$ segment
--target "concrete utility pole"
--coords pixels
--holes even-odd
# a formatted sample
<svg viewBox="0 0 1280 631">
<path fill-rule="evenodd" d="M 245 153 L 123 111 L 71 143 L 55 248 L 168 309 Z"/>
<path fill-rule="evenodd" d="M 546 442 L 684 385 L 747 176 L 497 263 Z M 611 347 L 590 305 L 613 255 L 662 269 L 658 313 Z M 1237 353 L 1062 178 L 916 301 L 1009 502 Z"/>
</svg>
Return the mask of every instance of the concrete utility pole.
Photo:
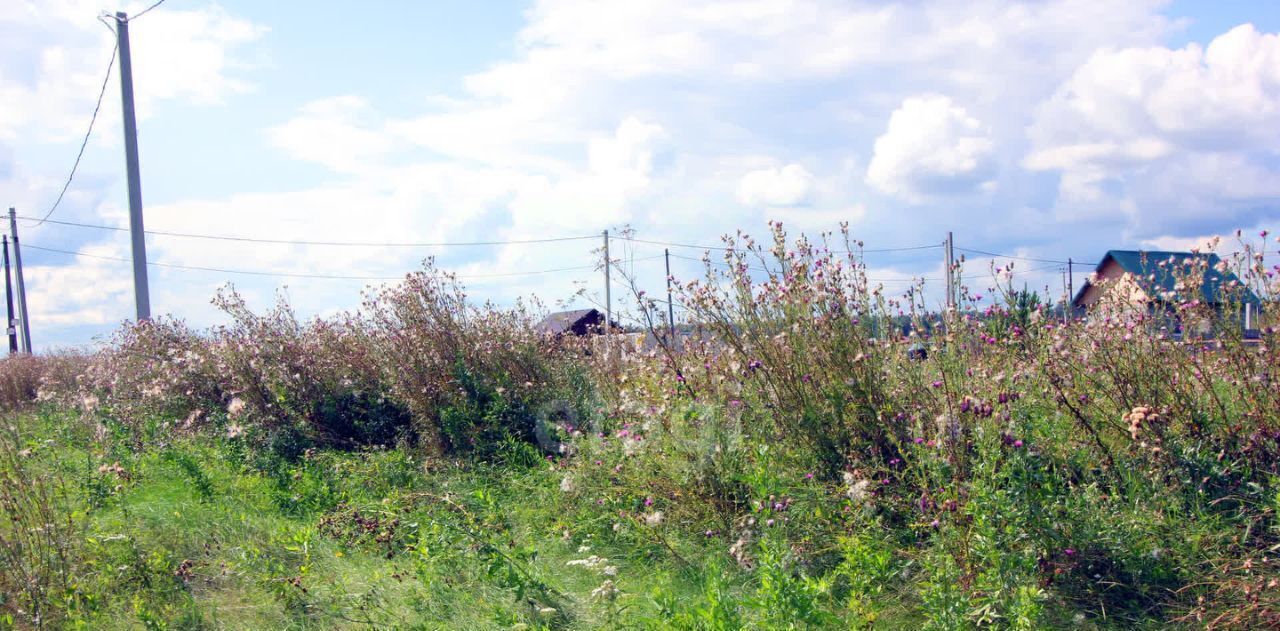
<svg viewBox="0 0 1280 631">
<path fill-rule="evenodd" d="M 606 317 L 605 328 L 606 354 L 611 350 L 611 326 L 612 322 L 611 309 L 611 264 L 609 252 L 609 234 L 607 228 L 603 233 L 604 272 Z"/>
<path fill-rule="evenodd" d="M 1067 264 L 1067 278 L 1068 298 L 1069 304 L 1074 298 L 1073 268 L 1073 259 L 1069 257 Z"/>
<path fill-rule="evenodd" d="M 948 231 L 944 249 L 946 273 L 946 306 L 949 311 L 955 309 L 955 286 L 954 263 L 952 245 L 953 236 L 951 231 Z"/>
<path fill-rule="evenodd" d="M 3 260 L 5 276 L 6 301 L 8 322 L 7 327 L 7 332 L 9 343 L 10 354 L 17 353 L 19 349 L 18 344 L 18 337 L 16 332 L 14 314 L 14 306 L 10 272 L 9 245 L 8 235 L 4 235 L 2 239 L 3 247 Z"/>
<path fill-rule="evenodd" d="M 9 211 L 10 225 L 12 238 L 18 299 L 18 313 L 21 339 L 24 352 L 30 354 L 34 352 L 31 341 L 28 310 L 25 289 L 23 266 L 20 250 L 15 208 L 11 207 Z"/>
<path fill-rule="evenodd" d="M 666 273 L 667 300 L 668 308 L 668 321 L 670 333 L 673 339 L 675 338 L 675 330 L 672 297 L 672 278 L 670 270 L 670 262 L 669 249 L 664 249 Z"/>
<path fill-rule="evenodd" d="M 137 321 L 150 320 L 149 288 L 146 265 L 146 251 L 136 127 L 132 79 L 131 58 L 128 31 L 128 18 L 126 12 L 117 12 L 116 16 L 122 99 L 122 104 L 130 217 L 130 224 Z"/>
</svg>

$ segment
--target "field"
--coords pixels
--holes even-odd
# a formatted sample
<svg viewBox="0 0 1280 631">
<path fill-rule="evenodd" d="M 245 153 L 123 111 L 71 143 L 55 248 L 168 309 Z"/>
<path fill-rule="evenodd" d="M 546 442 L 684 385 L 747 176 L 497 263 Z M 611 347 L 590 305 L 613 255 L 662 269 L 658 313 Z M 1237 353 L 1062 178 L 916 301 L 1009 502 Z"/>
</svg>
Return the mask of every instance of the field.
<svg viewBox="0 0 1280 631">
<path fill-rule="evenodd" d="M 776 227 L 766 244 L 740 238 L 705 278 L 677 284 L 680 303 L 701 334 L 673 343 L 660 324 L 666 307 L 632 291 L 633 316 L 662 341 L 652 352 L 605 352 L 599 340 L 552 339 L 533 333 L 539 310 L 474 304 L 452 278 L 427 268 L 370 295 L 358 314 L 300 322 L 286 304 L 255 314 L 229 289 L 216 299 L 231 323 L 206 332 L 166 319 L 123 328 L 97 351 L 11 357 L 0 363 L 0 399 L 6 411 L 0 451 L 0 628 L 782 629 L 865 628 L 1259 628 L 1280 626 L 1280 405 L 1273 274 L 1254 245 L 1229 262 L 1239 279 L 1219 307 L 1198 299 L 1201 269 L 1167 270 L 1181 279 L 1166 313 L 1118 301 L 1076 320 L 1011 284 L 1007 270 L 992 270 L 982 288 L 966 287 L 958 310 L 940 315 L 916 293 L 893 297 L 867 281 L 856 243 L 841 235 L 791 241 Z M 1261 298 L 1258 340 L 1245 339 L 1238 322 L 1247 289 Z"/>
</svg>

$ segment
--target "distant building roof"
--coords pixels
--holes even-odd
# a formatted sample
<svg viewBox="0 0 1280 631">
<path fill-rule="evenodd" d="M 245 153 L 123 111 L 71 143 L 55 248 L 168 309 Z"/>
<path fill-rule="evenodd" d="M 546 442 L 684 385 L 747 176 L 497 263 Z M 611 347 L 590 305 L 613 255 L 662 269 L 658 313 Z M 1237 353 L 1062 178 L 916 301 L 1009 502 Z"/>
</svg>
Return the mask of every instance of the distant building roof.
<svg viewBox="0 0 1280 631">
<path fill-rule="evenodd" d="M 605 319 L 598 309 L 589 308 L 551 313 L 535 326 L 535 330 L 540 333 L 554 335 L 570 334 L 577 335 L 585 335 L 589 333 L 596 332 L 603 328 Z"/>
<path fill-rule="evenodd" d="M 1164 300 L 1163 295 L 1175 291 L 1178 278 L 1186 272 L 1191 265 L 1198 265 L 1202 260 L 1206 263 L 1202 286 L 1202 299 L 1209 304 L 1220 304 L 1224 299 L 1223 285 L 1239 278 L 1229 271 L 1220 270 L 1221 259 L 1215 254 L 1186 252 L 1112 250 L 1107 252 L 1094 270 L 1100 275 L 1110 262 L 1114 262 L 1125 272 L 1132 275 L 1150 299 Z M 1073 306 L 1080 306 L 1091 283 L 1085 282 L 1073 299 Z M 1255 294 L 1247 288 L 1243 288 L 1243 293 L 1240 298 L 1245 302 L 1256 304 L 1260 302 Z"/>
</svg>

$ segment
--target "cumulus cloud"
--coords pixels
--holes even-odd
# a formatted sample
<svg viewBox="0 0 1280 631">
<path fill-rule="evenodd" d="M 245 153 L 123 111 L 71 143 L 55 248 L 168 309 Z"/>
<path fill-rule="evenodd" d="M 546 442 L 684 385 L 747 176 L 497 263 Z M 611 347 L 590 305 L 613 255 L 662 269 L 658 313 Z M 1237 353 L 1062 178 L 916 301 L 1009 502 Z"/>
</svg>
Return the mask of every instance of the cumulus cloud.
<svg viewBox="0 0 1280 631">
<path fill-rule="evenodd" d="M 14 140 L 21 134 L 34 134 L 45 140 L 68 140 L 83 133 L 106 72 L 116 38 L 93 17 L 102 10 L 99 5 L 76 0 L 53 0 L 39 3 L 29 2 L 6 3 L 6 9 L 0 9 L 0 31 L 19 31 L 23 36 L 0 45 L 0 140 Z M 221 103 L 227 96 L 248 91 L 252 85 L 236 75 L 246 64 L 234 52 L 265 35 L 266 27 L 234 16 L 216 5 L 196 9 L 170 8 L 150 13 L 130 29 L 136 106 L 138 119 L 146 119 L 159 101 L 176 100 L 206 104 Z M 119 119 L 118 98 L 106 98 L 100 117 Z"/>
<path fill-rule="evenodd" d="M 1218 223 L 1228 220 L 1250 221 L 1257 204 L 1280 194 L 1272 153 L 1280 139 L 1280 35 L 1259 33 L 1253 25 L 1243 24 L 1213 39 L 1206 48 L 1194 42 L 1180 49 L 1153 47 L 1106 49 L 1097 52 L 1060 85 L 1053 96 L 1041 105 L 1028 132 L 1032 146 L 1022 163 L 1029 169 L 1061 173 L 1059 204 L 1074 214 L 1087 204 L 1131 205 L 1134 224 L 1155 229 L 1178 228 L 1178 222 L 1203 222 L 1205 212 L 1212 211 Z"/>
<path fill-rule="evenodd" d="M 805 203 L 811 195 L 814 185 L 814 176 L 801 165 L 792 163 L 779 168 L 769 168 L 751 171 L 745 174 L 739 182 L 736 191 L 736 200 L 747 205 L 784 206 L 796 206 Z"/>
<path fill-rule="evenodd" d="M 365 170 L 373 166 L 370 162 L 392 149 L 393 137 L 370 121 L 375 112 L 364 98 L 352 94 L 314 101 L 304 106 L 298 116 L 267 131 L 272 144 L 295 159 L 318 162 L 338 172 L 349 172 Z"/>
<path fill-rule="evenodd" d="M 992 157 L 994 145 L 983 124 L 945 95 L 926 95 L 906 98 L 890 117 L 887 130 L 875 140 L 874 153 L 866 174 L 868 183 L 884 193 L 918 201 L 939 194 L 970 192 L 989 178 L 993 170 Z"/>
</svg>

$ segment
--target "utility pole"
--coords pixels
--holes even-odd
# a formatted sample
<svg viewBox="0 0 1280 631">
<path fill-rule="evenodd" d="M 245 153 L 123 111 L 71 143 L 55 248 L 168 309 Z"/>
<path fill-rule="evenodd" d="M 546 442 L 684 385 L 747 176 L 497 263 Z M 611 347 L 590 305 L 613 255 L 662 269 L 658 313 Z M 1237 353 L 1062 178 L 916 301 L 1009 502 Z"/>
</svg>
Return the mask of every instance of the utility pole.
<svg viewBox="0 0 1280 631">
<path fill-rule="evenodd" d="M 1067 287 L 1068 291 L 1067 302 L 1066 308 L 1071 309 L 1074 298 L 1073 265 L 1073 259 L 1069 256 L 1067 264 Z"/>
<path fill-rule="evenodd" d="M 18 313 L 23 350 L 29 354 L 34 353 L 31 341 L 28 310 L 25 289 L 23 266 L 20 250 L 15 208 L 11 207 L 9 211 L 10 225 L 12 237 L 18 299 Z"/>
<path fill-rule="evenodd" d="M 7 332 L 9 343 L 10 355 L 14 354 L 18 352 L 18 338 L 15 326 L 14 313 L 14 306 L 10 272 L 9 245 L 8 235 L 3 235 L 3 261 L 5 273 L 6 304 L 7 308 Z"/>
<path fill-rule="evenodd" d="M 1062 277 L 1062 286 L 1066 299 L 1062 301 L 1061 307 L 1062 311 L 1062 321 L 1064 324 L 1069 320 L 1070 290 L 1067 276 L 1068 274 L 1067 269 L 1063 268 L 1061 271 Z"/>
<path fill-rule="evenodd" d="M 955 286 L 954 265 L 952 245 L 953 236 L 951 231 L 948 231 L 944 249 L 946 276 L 946 306 L 948 311 L 955 309 Z"/>
<path fill-rule="evenodd" d="M 611 326 L 612 322 L 611 307 L 611 265 L 609 253 L 609 233 L 606 228 L 603 233 L 604 272 L 606 317 L 605 330 L 606 354 L 609 354 L 611 350 Z"/>
<path fill-rule="evenodd" d="M 122 99 L 122 104 L 131 232 L 133 268 L 137 321 L 150 320 L 149 290 L 146 265 L 146 252 L 136 126 L 132 78 L 131 59 L 128 31 L 128 18 L 126 12 L 117 12 L 116 16 Z"/>
<path fill-rule="evenodd" d="M 670 268 L 670 262 L 669 249 L 664 249 L 666 276 L 667 299 L 668 309 L 668 322 L 670 333 L 674 341 L 676 335 L 674 321 L 672 297 L 672 278 Z"/>
</svg>

